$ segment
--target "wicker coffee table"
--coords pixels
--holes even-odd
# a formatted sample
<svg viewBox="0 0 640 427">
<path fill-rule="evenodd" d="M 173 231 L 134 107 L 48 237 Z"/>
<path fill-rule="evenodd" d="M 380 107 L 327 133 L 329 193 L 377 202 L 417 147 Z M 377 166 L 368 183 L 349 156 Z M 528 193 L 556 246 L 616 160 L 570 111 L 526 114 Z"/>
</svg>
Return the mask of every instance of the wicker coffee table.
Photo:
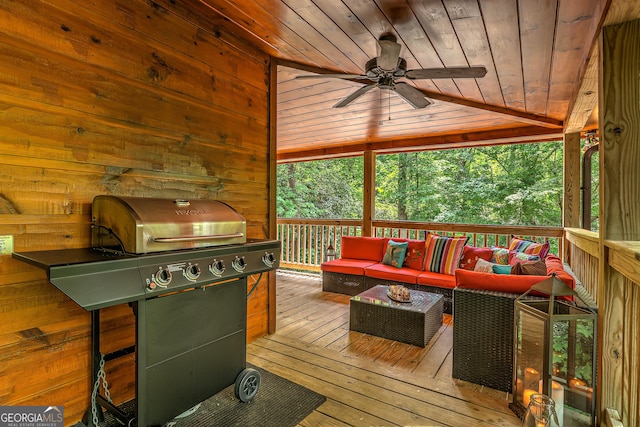
<svg viewBox="0 0 640 427">
<path fill-rule="evenodd" d="M 443 296 L 437 294 L 413 290 L 411 290 L 411 302 L 396 302 L 387 296 L 388 286 L 378 285 L 355 296 L 350 299 L 350 330 L 361 332 L 393 340 L 424 347 L 442 325 L 443 305 Z"/>
</svg>

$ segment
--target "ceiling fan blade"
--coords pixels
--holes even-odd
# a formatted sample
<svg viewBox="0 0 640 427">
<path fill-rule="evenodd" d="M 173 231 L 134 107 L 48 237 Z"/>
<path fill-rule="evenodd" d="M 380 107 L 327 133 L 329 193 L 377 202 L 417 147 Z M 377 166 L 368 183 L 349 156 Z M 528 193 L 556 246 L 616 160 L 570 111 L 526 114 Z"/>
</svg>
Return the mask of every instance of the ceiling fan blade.
<svg viewBox="0 0 640 427">
<path fill-rule="evenodd" d="M 473 67 L 462 67 L 440 68 L 416 69 L 406 71 L 405 77 L 411 79 L 426 79 L 449 78 L 480 78 L 485 76 L 487 72 L 486 68 L 483 66 L 477 66 Z"/>
<path fill-rule="evenodd" d="M 408 84 L 403 82 L 399 82 L 394 85 L 391 89 L 393 90 L 415 109 L 424 108 L 432 104 L 432 102 L 427 99 L 424 94 L 412 86 Z"/>
<path fill-rule="evenodd" d="M 304 79 L 325 78 L 330 78 L 353 79 L 365 79 L 369 78 L 365 75 L 353 74 L 315 74 L 311 75 L 300 75 L 295 77 L 295 79 Z"/>
<path fill-rule="evenodd" d="M 360 88 L 341 101 L 334 105 L 333 108 L 338 108 L 345 107 L 356 99 L 377 86 L 378 85 L 372 84 L 370 85 L 366 85 Z"/>
<path fill-rule="evenodd" d="M 384 71 L 392 71 L 397 68 L 401 49 L 401 45 L 396 42 L 396 37 L 390 34 L 388 34 L 380 37 L 378 41 L 378 55 L 376 59 L 377 66 Z"/>
</svg>

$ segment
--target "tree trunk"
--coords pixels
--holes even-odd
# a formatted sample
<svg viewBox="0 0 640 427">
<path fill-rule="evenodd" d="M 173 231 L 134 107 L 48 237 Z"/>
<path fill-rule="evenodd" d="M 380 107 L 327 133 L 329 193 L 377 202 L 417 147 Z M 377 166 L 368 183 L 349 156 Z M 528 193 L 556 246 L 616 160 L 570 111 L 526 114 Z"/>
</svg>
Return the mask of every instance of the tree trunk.
<svg viewBox="0 0 640 427">
<path fill-rule="evenodd" d="M 399 153 L 398 156 L 398 181 L 397 216 L 398 220 L 407 220 L 406 203 L 408 197 L 407 192 L 407 176 L 408 162 L 407 153 Z"/>
</svg>

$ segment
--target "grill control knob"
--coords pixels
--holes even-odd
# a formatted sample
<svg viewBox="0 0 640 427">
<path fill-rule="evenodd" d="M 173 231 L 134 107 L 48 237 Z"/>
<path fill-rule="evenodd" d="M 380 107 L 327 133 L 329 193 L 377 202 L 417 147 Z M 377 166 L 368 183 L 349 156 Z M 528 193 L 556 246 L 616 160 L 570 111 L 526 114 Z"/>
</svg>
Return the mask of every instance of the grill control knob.
<svg viewBox="0 0 640 427">
<path fill-rule="evenodd" d="M 168 269 L 164 268 L 160 268 L 156 274 L 155 277 L 155 281 L 158 286 L 165 287 L 170 283 L 172 279 L 172 275 L 170 271 Z"/>
<path fill-rule="evenodd" d="M 201 273 L 201 269 L 199 268 L 198 264 L 189 264 L 184 271 L 184 275 L 188 280 L 193 281 L 197 280 Z"/>
<path fill-rule="evenodd" d="M 232 267 L 238 272 L 243 272 L 247 266 L 244 255 L 239 257 L 237 255 L 236 257 L 232 262 Z"/>
<path fill-rule="evenodd" d="M 225 266 L 223 261 L 214 259 L 212 263 L 209 267 L 210 272 L 216 276 L 220 276 L 224 273 L 225 269 Z"/>
<path fill-rule="evenodd" d="M 265 255 L 263 255 L 262 259 L 265 265 L 272 268 L 275 262 L 275 257 L 273 253 L 265 253 Z"/>
</svg>

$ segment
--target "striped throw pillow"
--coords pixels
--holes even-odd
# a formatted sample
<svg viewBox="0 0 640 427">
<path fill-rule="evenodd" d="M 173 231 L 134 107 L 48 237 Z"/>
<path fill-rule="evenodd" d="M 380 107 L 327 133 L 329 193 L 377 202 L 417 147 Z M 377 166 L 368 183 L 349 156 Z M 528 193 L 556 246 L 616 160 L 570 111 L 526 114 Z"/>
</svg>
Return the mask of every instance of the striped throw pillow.
<svg viewBox="0 0 640 427">
<path fill-rule="evenodd" d="M 509 246 L 509 250 L 512 250 L 518 252 L 522 252 L 531 255 L 536 255 L 543 259 L 545 258 L 549 251 L 550 246 L 548 240 L 544 243 L 540 243 L 516 237 L 517 236 L 511 235 L 512 239 Z"/>
<path fill-rule="evenodd" d="M 464 247 L 468 239 L 468 236 L 460 237 L 444 237 L 433 234 L 429 234 L 426 239 L 425 246 L 425 263 L 424 270 L 432 272 L 453 275 L 456 268 L 458 268 Z"/>
</svg>

